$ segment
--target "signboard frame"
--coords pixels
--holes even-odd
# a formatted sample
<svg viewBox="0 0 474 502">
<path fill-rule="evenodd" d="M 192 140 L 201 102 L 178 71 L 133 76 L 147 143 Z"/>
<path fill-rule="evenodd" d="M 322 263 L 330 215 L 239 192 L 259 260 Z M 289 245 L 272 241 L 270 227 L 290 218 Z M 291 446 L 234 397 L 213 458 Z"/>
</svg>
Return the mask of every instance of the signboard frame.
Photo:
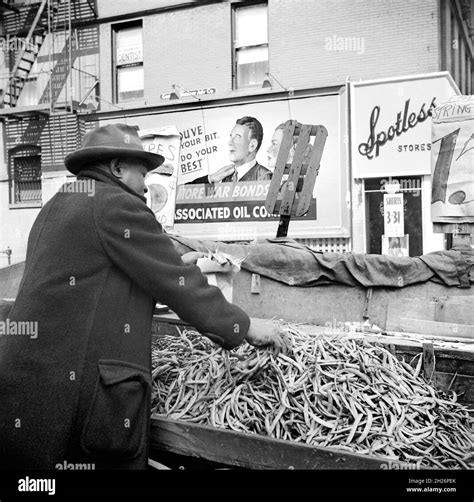
<svg viewBox="0 0 474 502">
<path fill-rule="evenodd" d="M 240 99 L 231 98 L 223 100 L 204 100 L 194 103 L 188 103 L 186 107 L 155 107 L 127 118 L 128 122 L 141 130 L 175 125 L 185 138 L 186 127 L 196 129 L 200 116 L 205 117 L 206 121 L 204 133 L 213 138 L 208 146 L 216 145 L 218 140 L 226 152 L 229 133 L 237 118 L 245 115 L 264 116 L 264 139 L 257 158 L 257 162 L 265 161 L 267 148 L 277 124 L 284 122 L 290 118 L 300 122 L 326 125 L 324 116 L 331 117 L 328 140 L 321 162 L 321 167 L 313 194 L 317 201 L 316 215 L 317 219 L 313 221 L 293 221 L 288 238 L 350 238 L 350 181 L 347 159 L 347 142 L 344 140 L 347 128 L 347 90 L 344 84 L 319 91 L 311 90 L 294 96 L 265 94 L 254 96 L 246 96 Z M 243 221 L 219 223 L 182 224 L 176 223 L 170 232 L 192 238 L 216 240 L 246 240 L 274 238 L 278 227 L 278 220 L 251 222 Z M 106 118 L 99 117 L 101 126 L 123 120 L 123 116 Z M 220 128 L 217 139 L 213 136 L 215 129 L 212 120 L 223 120 L 225 125 Z M 187 155 L 182 140 L 180 157 Z M 186 121 L 187 113 L 190 118 L 188 126 L 180 127 Z M 224 154 L 228 165 L 228 153 Z M 177 198 L 176 205 L 181 204 Z M 225 165 L 221 162 L 218 167 Z"/>
<path fill-rule="evenodd" d="M 412 97 L 403 88 L 403 84 L 424 83 L 420 88 L 421 95 L 430 81 L 444 79 L 453 92 L 449 96 L 462 94 L 448 71 L 360 81 L 356 82 L 348 82 L 350 99 L 349 123 L 351 170 L 353 178 L 373 178 L 392 176 L 431 175 L 431 122 L 429 112 L 433 103 L 430 95 L 420 103 L 412 103 Z M 398 113 L 387 114 L 381 107 L 381 103 L 376 101 L 374 89 L 381 86 L 389 86 L 400 84 L 397 96 L 400 102 L 397 107 Z M 407 153 L 408 146 L 408 153 L 412 154 L 413 162 L 405 157 L 393 161 L 393 154 L 384 156 L 391 141 L 396 142 L 398 153 Z M 364 99 L 361 92 L 371 88 L 370 97 L 371 107 L 362 113 L 359 108 Z M 437 97 L 436 106 L 448 99 L 448 94 Z M 425 138 L 413 144 L 414 136 Z M 423 126 L 423 133 L 420 134 L 419 126 Z M 422 157 L 426 162 L 420 162 Z M 398 141 L 406 143 L 402 145 Z M 363 153 L 359 152 L 362 147 Z M 398 151 L 399 146 L 402 150 Z"/>
</svg>

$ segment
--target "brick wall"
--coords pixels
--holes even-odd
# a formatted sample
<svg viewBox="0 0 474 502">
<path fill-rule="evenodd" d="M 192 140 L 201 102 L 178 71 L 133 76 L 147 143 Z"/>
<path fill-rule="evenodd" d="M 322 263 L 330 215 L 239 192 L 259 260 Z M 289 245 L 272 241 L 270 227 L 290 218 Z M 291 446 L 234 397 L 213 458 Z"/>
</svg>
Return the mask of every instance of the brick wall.
<svg viewBox="0 0 474 502">
<path fill-rule="evenodd" d="M 439 71 L 438 26 L 437 0 L 268 0 L 270 70 L 285 87 L 303 88 L 328 86 L 345 82 L 347 75 L 353 80 L 379 78 Z M 148 16 L 143 19 L 145 80 L 145 98 L 141 104 L 151 105 L 162 103 L 159 95 L 169 92 L 173 83 L 189 89 L 214 86 L 217 90 L 215 97 L 227 97 L 244 92 L 232 90 L 231 3 L 222 2 L 190 8 L 167 11 Z M 101 96 L 112 102 L 111 81 L 111 26 L 104 23 L 101 27 Z M 125 9 L 123 1 L 115 2 L 118 13 Z M 144 2 L 140 9 L 145 8 L 150 2 Z"/>
<path fill-rule="evenodd" d="M 348 75 L 352 80 L 389 77 L 438 71 L 438 23 L 437 0 L 317 0 L 269 0 L 270 71 L 286 86 L 305 87 L 319 87 L 344 82 Z M 346 50 L 333 50 L 345 46 Z"/>
<path fill-rule="evenodd" d="M 229 4 L 221 3 L 189 9 L 183 9 L 145 18 L 144 23 L 144 40 L 154 39 L 155 43 L 145 44 L 144 49 L 145 71 L 145 92 L 147 101 L 158 102 L 160 94 L 169 92 L 172 84 L 177 84 L 186 89 L 196 89 L 206 87 L 214 87 L 221 91 L 230 92 L 232 83 L 231 52 L 232 45 L 231 36 L 231 12 Z"/>
<path fill-rule="evenodd" d="M 139 2 L 127 0 L 97 0 L 98 14 L 100 18 L 115 16 L 133 13 L 139 11 L 143 11 L 161 8 L 176 6 L 184 4 L 189 4 L 190 0 L 140 0 Z"/>
<path fill-rule="evenodd" d="M 160 95 L 170 92 L 172 84 L 176 84 L 186 89 L 213 87 L 221 94 L 227 95 L 232 85 L 231 60 L 231 10 L 227 2 L 165 12 L 143 18 L 143 46 L 145 90 L 145 95 L 143 100 L 120 104 L 124 109 L 142 104 L 150 105 L 162 103 Z M 112 24 L 104 24 L 100 26 L 101 96 L 108 101 L 113 101 L 112 84 Z M 101 109 L 114 109 L 109 105 L 103 103 Z"/>
</svg>

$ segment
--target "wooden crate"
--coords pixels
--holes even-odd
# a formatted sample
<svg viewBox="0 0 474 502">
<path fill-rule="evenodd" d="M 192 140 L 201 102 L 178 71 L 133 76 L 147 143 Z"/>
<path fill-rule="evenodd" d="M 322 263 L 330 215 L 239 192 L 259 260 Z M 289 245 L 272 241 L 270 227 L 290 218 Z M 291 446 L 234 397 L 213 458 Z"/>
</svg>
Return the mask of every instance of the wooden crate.
<svg viewBox="0 0 474 502">
<path fill-rule="evenodd" d="M 160 459 L 160 452 L 169 452 L 187 457 L 204 459 L 222 465 L 252 469 L 382 469 L 389 463 L 386 459 L 328 448 L 310 446 L 300 443 L 275 439 L 254 434 L 249 434 L 176 420 L 152 416 L 151 421 L 150 457 Z M 187 463 L 184 457 L 183 464 Z"/>
</svg>

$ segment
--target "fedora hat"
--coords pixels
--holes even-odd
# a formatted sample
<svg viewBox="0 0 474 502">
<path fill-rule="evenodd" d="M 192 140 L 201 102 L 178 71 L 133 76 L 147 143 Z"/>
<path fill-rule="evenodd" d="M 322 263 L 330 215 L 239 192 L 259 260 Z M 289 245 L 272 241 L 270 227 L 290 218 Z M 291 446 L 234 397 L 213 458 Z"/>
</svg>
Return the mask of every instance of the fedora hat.
<svg viewBox="0 0 474 502">
<path fill-rule="evenodd" d="M 91 161 L 104 160 L 115 158 L 120 158 L 141 159 L 146 162 L 148 171 L 152 170 L 161 165 L 164 161 L 164 157 L 158 154 L 145 151 L 141 140 L 138 135 L 136 128 L 123 124 L 112 124 L 97 128 L 85 134 L 83 139 L 81 148 L 69 154 L 65 158 L 65 166 L 71 173 L 76 174 Z"/>
</svg>

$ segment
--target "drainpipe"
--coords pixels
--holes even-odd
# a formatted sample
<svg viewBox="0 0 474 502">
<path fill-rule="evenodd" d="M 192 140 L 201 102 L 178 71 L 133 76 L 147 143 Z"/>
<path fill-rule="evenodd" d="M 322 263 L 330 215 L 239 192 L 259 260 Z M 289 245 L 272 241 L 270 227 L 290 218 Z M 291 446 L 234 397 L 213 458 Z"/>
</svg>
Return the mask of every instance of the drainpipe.
<svg viewBox="0 0 474 502">
<path fill-rule="evenodd" d="M 7 255 L 8 261 L 8 265 L 12 264 L 11 263 L 11 257 L 12 251 L 9 246 L 8 246 L 6 250 L 1 251 L 1 253 L 3 253 Z"/>
</svg>

